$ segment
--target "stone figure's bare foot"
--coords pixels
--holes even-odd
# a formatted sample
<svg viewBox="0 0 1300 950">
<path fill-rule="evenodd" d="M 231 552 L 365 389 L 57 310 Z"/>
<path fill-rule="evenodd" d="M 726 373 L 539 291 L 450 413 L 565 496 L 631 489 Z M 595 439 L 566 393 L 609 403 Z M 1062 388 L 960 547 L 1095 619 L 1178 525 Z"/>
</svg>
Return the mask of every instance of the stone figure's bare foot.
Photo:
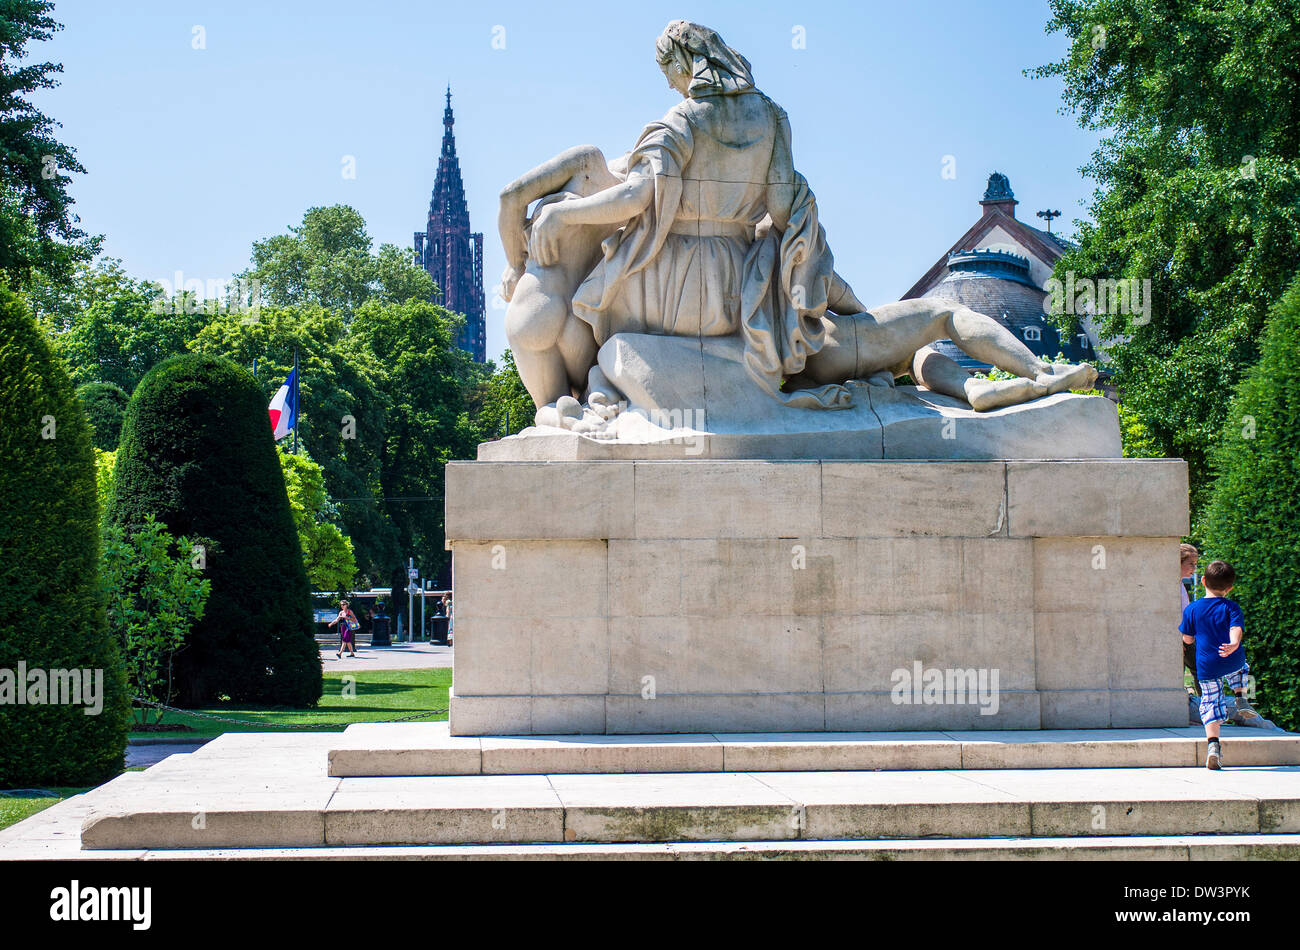
<svg viewBox="0 0 1300 950">
<path fill-rule="evenodd" d="M 576 433 L 601 437 L 612 437 L 616 418 L 621 410 L 621 406 L 610 403 L 604 394 L 593 394 L 592 400 L 596 405 L 583 406 L 573 396 L 563 396 L 554 403 L 541 407 L 536 414 L 534 424 L 540 427 L 562 428 Z"/>
<path fill-rule="evenodd" d="M 1048 386 L 1039 380 L 1020 378 L 1008 380 L 994 380 L 971 378 L 964 383 L 964 396 L 975 411 L 985 411 L 1030 401 L 1048 394 Z"/>
<path fill-rule="evenodd" d="M 619 401 L 615 400 L 606 393 L 598 391 L 592 391 L 588 398 L 588 411 L 592 412 L 604 420 L 611 420 L 619 414 L 625 406 Z"/>
<path fill-rule="evenodd" d="M 534 424 L 539 427 L 572 428 L 575 422 L 582 418 L 582 408 L 578 401 L 571 396 L 562 396 L 556 402 L 540 407 L 535 416 Z"/>
<path fill-rule="evenodd" d="M 1096 369 L 1086 362 L 1078 364 L 1050 364 L 1050 373 L 1040 375 L 1037 380 L 1046 385 L 1048 394 L 1053 394 L 1072 390 L 1092 388 L 1098 375 Z"/>
</svg>

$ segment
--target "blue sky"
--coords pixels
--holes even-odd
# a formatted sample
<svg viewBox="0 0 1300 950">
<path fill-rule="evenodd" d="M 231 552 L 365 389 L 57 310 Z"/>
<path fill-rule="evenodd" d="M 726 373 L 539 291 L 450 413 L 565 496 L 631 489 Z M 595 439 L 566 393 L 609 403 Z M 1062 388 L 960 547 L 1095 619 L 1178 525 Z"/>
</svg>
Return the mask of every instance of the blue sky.
<svg viewBox="0 0 1300 950">
<path fill-rule="evenodd" d="M 85 230 L 106 235 L 106 251 L 138 278 L 224 280 L 247 265 L 252 241 L 283 232 L 313 206 L 346 203 L 360 210 L 375 241 L 408 245 L 426 217 L 440 140 L 444 88 L 452 83 L 457 139 L 473 227 L 485 233 L 485 279 L 489 300 L 505 262 L 495 228 L 497 192 L 512 178 L 569 146 L 592 142 L 613 156 L 631 147 L 644 123 L 660 117 L 676 99 L 654 62 L 654 39 L 671 18 L 686 18 L 712 27 L 752 62 L 757 85 L 791 115 L 795 162 L 813 187 L 839 270 L 867 303 L 897 299 L 975 219 L 987 176 L 994 168 L 1009 175 L 1023 218 L 1038 226 L 1034 211 L 1049 207 L 1065 212 L 1053 229 L 1071 231 L 1092 188 L 1078 173 L 1096 140 L 1060 111 L 1060 82 L 1025 78 L 1021 70 L 1060 58 L 1065 39 L 1043 33 L 1050 12 L 1042 0 L 873 2 L 596 3 L 405 0 L 303 0 L 195 2 L 188 0 L 60 0 L 54 16 L 66 26 L 51 42 L 33 46 L 33 58 L 64 63 L 62 86 L 37 98 L 88 169 L 70 188 Z M 488 307 L 488 356 L 504 350 L 503 309 Z M 945 155 L 955 158 L 956 178 L 942 177 Z M 347 156 L 355 158 L 355 179 L 342 174 Z"/>
</svg>

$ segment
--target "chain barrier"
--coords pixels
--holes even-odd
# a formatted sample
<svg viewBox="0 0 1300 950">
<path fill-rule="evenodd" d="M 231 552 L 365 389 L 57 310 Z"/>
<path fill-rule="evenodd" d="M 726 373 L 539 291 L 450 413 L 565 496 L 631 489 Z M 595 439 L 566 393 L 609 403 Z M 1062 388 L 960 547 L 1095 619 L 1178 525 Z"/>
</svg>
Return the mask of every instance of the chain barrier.
<svg viewBox="0 0 1300 950">
<path fill-rule="evenodd" d="M 272 729 L 284 729 L 298 731 L 321 729 L 335 729 L 355 723 L 347 722 L 296 725 L 244 720 L 178 708 L 136 697 L 133 701 L 139 705 L 151 707 L 188 716 L 228 723 Z M 363 722 L 379 724 L 406 722 L 421 719 L 448 712 L 447 708 L 437 708 L 414 715 L 394 719 L 374 721 L 368 720 Z"/>
</svg>

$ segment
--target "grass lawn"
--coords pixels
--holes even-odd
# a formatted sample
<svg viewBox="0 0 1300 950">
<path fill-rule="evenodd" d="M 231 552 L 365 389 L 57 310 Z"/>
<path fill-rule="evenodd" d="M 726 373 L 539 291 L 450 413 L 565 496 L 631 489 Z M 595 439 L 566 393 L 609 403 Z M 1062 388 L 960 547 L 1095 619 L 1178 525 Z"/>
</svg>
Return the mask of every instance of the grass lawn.
<svg viewBox="0 0 1300 950">
<path fill-rule="evenodd" d="M 397 719 L 428 710 L 440 710 L 420 721 L 445 721 L 447 717 L 448 695 L 452 674 L 451 669 L 422 669 L 328 674 L 324 676 L 322 697 L 316 709 L 302 710 L 229 704 L 198 710 L 206 713 L 250 721 L 251 725 L 219 722 L 181 713 L 165 712 L 163 722 L 189 725 L 193 731 L 132 733 L 133 738 L 143 737 L 210 738 L 231 731 L 251 732 L 270 731 L 277 725 L 291 728 L 276 731 L 292 731 L 292 727 L 320 726 L 339 731 L 353 723 Z M 8 827 L 69 797 L 90 790 L 86 788 L 50 788 L 39 790 L 53 795 L 22 794 L 26 789 L 14 793 L 0 791 L 0 829 Z"/>
<path fill-rule="evenodd" d="M 20 794 L 0 793 L 0 829 L 6 828 L 71 796 L 87 791 L 88 788 L 54 788 L 41 790 L 55 794 L 48 796 L 32 796 Z"/>
<path fill-rule="evenodd" d="M 448 669 L 418 669 L 325 674 L 322 698 L 315 709 L 305 710 L 237 704 L 222 704 L 197 711 L 256 723 L 251 725 L 220 722 L 182 713 L 165 712 L 162 722 L 189 725 L 193 731 L 161 732 L 132 732 L 132 738 L 151 737 L 199 738 L 212 737 L 228 732 L 288 731 L 273 727 L 323 727 L 340 731 L 352 723 L 397 719 L 427 710 L 440 710 L 422 721 L 446 721 L 452 671 Z"/>
</svg>

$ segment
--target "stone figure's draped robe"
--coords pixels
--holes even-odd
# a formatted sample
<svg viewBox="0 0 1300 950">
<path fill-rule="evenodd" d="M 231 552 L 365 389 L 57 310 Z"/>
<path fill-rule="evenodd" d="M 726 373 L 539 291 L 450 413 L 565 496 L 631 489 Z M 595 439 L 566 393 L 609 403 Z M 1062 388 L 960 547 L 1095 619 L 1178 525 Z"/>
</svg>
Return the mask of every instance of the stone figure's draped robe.
<svg viewBox="0 0 1300 950">
<path fill-rule="evenodd" d="M 751 87 L 742 93 L 685 99 L 660 120 L 646 126 L 628 160 L 629 175 L 654 179 L 654 197 L 647 209 L 603 242 L 603 257 L 574 295 L 575 315 L 591 325 L 598 345 L 620 332 L 692 336 L 722 336 L 739 332 L 745 342 L 744 357 L 749 375 L 770 395 L 794 407 L 835 408 L 844 404 L 842 387 L 828 386 L 788 393 L 780 391 L 783 378 L 799 373 L 826 341 L 825 314 L 834 265 L 809 187 L 793 166 L 788 118 L 776 104 Z M 769 212 L 778 202 L 789 217 L 783 232 L 772 226 Z"/>
</svg>

